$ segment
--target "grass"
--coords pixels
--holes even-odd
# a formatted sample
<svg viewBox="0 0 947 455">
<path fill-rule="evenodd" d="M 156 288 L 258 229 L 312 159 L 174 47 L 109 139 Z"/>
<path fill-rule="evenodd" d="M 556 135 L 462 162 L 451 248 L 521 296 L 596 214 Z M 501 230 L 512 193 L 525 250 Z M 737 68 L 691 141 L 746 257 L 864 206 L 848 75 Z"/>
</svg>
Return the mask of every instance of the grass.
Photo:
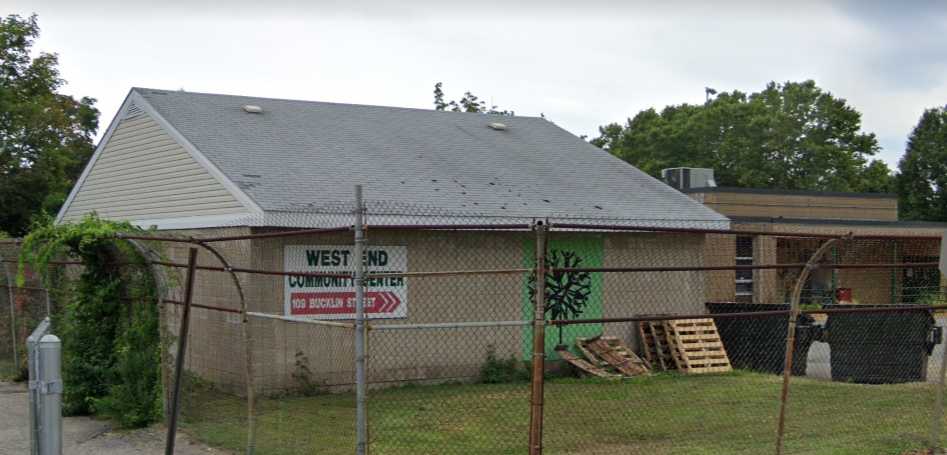
<svg viewBox="0 0 947 455">
<path fill-rule="evenodd" d="M 565 379 L 549 380 L 546 385 L 545 452 L 551 454 L 772 454 L 780 389 L 780 377 L 743 372 L 722 375 L 689 376 L 661 374 L 616 383 L 594 380 Z M 402 387 L 371 392 L 369 404 L 371 453 L 385 455 L 432 454 L 524 454 L 528 421 L 528 383 L 506 383 Z M 787 454 L 897 454 L 926 446 L 933 402 L 933 388 L 925 383 L 875 386 L 794 379 L 787 428 Z M 287 397 L 262 400 L 258 409 L 258 454 L 351 454 L 354 448 L 354 397 L 350 394 L 330 394 L 307 397 Z M 185 428 L 197 438 L 215 446 L 237 451 L 244 446 L 244 402 L 235 397 L 204 389 L 190 394 L 184 412 Z"/>
</svg>

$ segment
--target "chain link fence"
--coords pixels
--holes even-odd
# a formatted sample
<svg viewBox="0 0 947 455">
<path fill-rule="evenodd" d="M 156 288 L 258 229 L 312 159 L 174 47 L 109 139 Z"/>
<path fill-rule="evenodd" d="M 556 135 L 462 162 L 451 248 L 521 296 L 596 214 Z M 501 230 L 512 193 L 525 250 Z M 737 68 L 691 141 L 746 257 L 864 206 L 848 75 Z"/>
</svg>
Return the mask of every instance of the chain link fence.
<svg viewBox="0 0 947 455">
<path fill-rule="evenodd" d="M 68 267 L 75 264 L 63 262 L 49 266 L 49 270 L 43 275 L 28 267 L 24 268 L 22 285 L 17 285 L 19 243 L 15 240 L 0 240 L 0 309 L 0 381 L 25 380 L 27 373 L 26 339 L 34 328 L 46 317 L 56 314 L 65 302 L 69 292 L 68 281 L 66 277 Z"/>
<path fill-rule="evenodd" d="M 781 453 L 789 454 L 908 453 L 943 446 L 943 330 L 947 301 L 937 265 L 941 239 L 931 236 L 844 235 L 845 231 L 773 232 L 690 221 L 455 216 L 437 211 L 366 203 L 362 230 L 349 203 L 319 216 L 320 229 L 240 227 L 161 233 L 150 238 L 163 245 L 153 264 L 166 274 L 162 313 L 164 381 L 170 391 L 185 303 L 192 305 L 180 406 L 181 430 L 207 444 L 237 452 L 265 454 L 325 453 L 422 454 L 546 453 L 564 454 Z M 11 357 L 18 304 L 0 296 L 2 310 L 13 308 L 0 348 Z M 192 300 L 183 294 L 188 249 L 199 248 Z M 364 309 L 364 325 L 356 317 L 360 298 Z M 279 225 L 293 226 L 296 213 Z M 360 250 L 365 269 L 356 270 Z"/>
</svg>

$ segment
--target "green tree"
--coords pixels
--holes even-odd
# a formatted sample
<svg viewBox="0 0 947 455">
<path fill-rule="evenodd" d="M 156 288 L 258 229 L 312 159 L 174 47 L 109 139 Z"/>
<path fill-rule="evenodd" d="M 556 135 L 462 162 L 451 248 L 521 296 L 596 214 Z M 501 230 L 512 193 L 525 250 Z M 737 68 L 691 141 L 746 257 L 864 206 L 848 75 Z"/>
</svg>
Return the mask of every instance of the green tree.
<svg viewBox="0 0 947 455">
<path fill-rule="evenodd" d="M 909 137 L 906 152 L 899 162 L 899 173 L 897 177 L 897 187 L 900 200 L 900 214 L 902 218 L 913 220 L 947 221 L 947 106 L 925 110 Z"/>
<path fill-rule="evenodd" d="M 892 191 L 893 178 L 883 161 L 868 159 L 880 150 L 874 134 L 861 132 L 861 114 L 844 101 L 821 89 L 812 80 L 803 82 L 769 83 L 764 90 L 750 95 L 737 91 L 719 93 L 701 104 L 669 105 L 662 110 L 648 109 L 642 111 L 622 125 L 615 123 L 600 127 L 598 137 L 590 142 L 657 177 L 663 168 L 685 166 L 714 168 L 717 183 L 723 186 L 838 191 Z"/>
<path fill-rule="evenodd" d="M 35 14 L 27 19 L 14 14 L 0 19 L 0 208 L 0 229 L 14 235 L 24 234 L 34 216 L 40 213 L 53 214 L 61 207 L 71 188 L 94 149 L 93 137 L 98 126 L 98 110 L 94 107 L 95 99 L 86 97 L 79 100 L 57 92 L 66 83 L 59 75 L 57 55 L 42 52 L 34 54 L 31 49 L 40 31 Z"/>
<path fill-rule="evenodd" d="M 515 112 L 506 110 L 500 111 L 495 105 L 490 106 L 469 91 L 465 92 L 463 97 L 459 100 L 444 101 L 443 82 L 437 82 L 433 91 L 435 110 L 445 111 L 447 110 L 455 112 L 470 112 L 512 116 Z"/>
</svg>

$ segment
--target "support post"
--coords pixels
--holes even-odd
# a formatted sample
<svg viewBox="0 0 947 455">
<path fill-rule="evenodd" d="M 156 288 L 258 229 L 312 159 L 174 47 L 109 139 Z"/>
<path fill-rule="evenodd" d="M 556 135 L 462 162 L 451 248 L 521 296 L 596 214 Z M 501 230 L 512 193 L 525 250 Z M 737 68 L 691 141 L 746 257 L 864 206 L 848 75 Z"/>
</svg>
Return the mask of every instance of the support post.
<svg viewBox="0 0 947 455">
<path fill-rule="evenodd" d="M 936 383 L 937 388 L 935 394 L 935 406 L 932 421 L 930 446 L 933 454 L 944 453 L 940 440 L 941 431 L 944 424 L 944 398 L 945 376 L 947 373 L 947 344 L 943 348 L 941 363 L 938 369 L 938 377 Z M 946 231 L 941 240 L 941 248 L 939 264 L 939 269 L 941 273 L 940 279 L 943 280 L 943 276 L 947 275 L 947 233 Z M 936 324 L 936 311 L 934 314 Z"/>
<path fill-rule="evenodd" d="M 61 407 L 63 387 L 61 376 L 61 341 L 56 335 L 46 334 L 40 339 L 38 348 L 39 356 L 39 372 L 38 393 L 40 397 L 38 426 L 39 432 L 39 455 L 62 455 L 62 418 Z"/>
<path fill-rule="evenodd" d="M 363 218 L 364 212 L 362 196 L 362 185 L 355 185 L 354 234 L 354 278 L 353 282 L 355 287 L 355 351 L 356 373 L 356 455 L 367 455 L 367 440 L 366 381 L 366 331 L 364 305 L 364 233 Z"/>
<path fill-rule="evenodd" d="M 546 239 L 547 225 L 538 221 L 534 226 L 535 236 L 535 270 L 533 319 L 532 323 L 533 337 L 532 341 L 533 347 L 531 375 L 530 423 L 529 432 L 529 455 L 542 455 L 544 388 L 545 344 L 545 281 Z"/>
<path fill-rule="evenodd" d="M 10 272 L 9 265 L 5 262 L 3 266 L 7 284 L 8 300 L 10 312 L 10 319 L 11 341 L 14 369 L 18 371 L 21 367 L 19 357 L 19 352 L 17 342 L 17 328 L 15 304 L 15 296 L 14 287 L 17 285 Z M 47 312 L 47 318 L 49 315 Z"/>
<path fill-rule="evenodd" d="M 944 346 L 940 365 L 938 369 L 938 376 L 936 384 L 935 407 L 933 415 L 931 431 L 931 441 L 930 443 L 932 454 L 944 453 L 940 441 L 941 430 L 944 424 L 944 398 L 945 376 L 947 373 L 947 346 Z"/>
<path fill-rule="evenodd" d="M 165 450 L 165 455 L 174 455 L 175 439 L 179 409 L 181 387 L 189 328 L 190 311 L 192 302 L 198 249 L 192 246 L 189 251 L 188 265 L 181 325 L 179 331 L 177 355 L 175 359 L 175 367 L 173 392 L 166 439 Z"/>
</svg>

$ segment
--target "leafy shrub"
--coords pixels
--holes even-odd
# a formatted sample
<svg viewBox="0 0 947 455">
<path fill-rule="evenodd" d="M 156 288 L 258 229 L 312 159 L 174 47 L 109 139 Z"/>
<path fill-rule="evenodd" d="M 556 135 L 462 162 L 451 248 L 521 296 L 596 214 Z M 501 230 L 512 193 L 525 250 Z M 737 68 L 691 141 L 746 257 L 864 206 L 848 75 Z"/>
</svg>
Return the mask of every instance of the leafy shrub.
<svg viewBox="0 0 947 455">
<path fill-rule="evenodd" d="M 934 306 L 943 305 L 947 305 L 947 295 L 941 292 L 934 291 L 923 294 L 919 296 L 915 299 L 915 304 L 922 305 Z"/>
<path fill-rule="evenodd" d="M 139 427 L 158 420 L 161 416 L 160 347 L 159 317 L 156 301 L 156 285 L 145 260 L 131 244 L 117 238 L 120 233 L 142 231 L 130 224 L 102 220 L 91 214 L 76 224 L 56 225 L 49 221 L 36 225 L 24 241 L 17 280 L 22 283 L 24 267 L 28 262 L 36 271 L 47 272 L 49 261 L 62 253 L 80 258 L 85 266 L 73 284 L 62 313 L 54 316 L 53 323 L 63 342 L 63 378 L 64 382 L 63 411 L 68 415 L 98 413 L 113 418 L 124 427 Z M 130 267 L 120 263 L 136 263 Z"/>
<path fill-rule="evenodd" d="M 502 359 L 497 356 L 494 346 L 490 346 L 487 352 L 485 361 L 480 370 L 479 382 L 487 384 L 495 384 L 530 380 L 530 372 L 512 355 L 506 359 Z"/>
</svg>

